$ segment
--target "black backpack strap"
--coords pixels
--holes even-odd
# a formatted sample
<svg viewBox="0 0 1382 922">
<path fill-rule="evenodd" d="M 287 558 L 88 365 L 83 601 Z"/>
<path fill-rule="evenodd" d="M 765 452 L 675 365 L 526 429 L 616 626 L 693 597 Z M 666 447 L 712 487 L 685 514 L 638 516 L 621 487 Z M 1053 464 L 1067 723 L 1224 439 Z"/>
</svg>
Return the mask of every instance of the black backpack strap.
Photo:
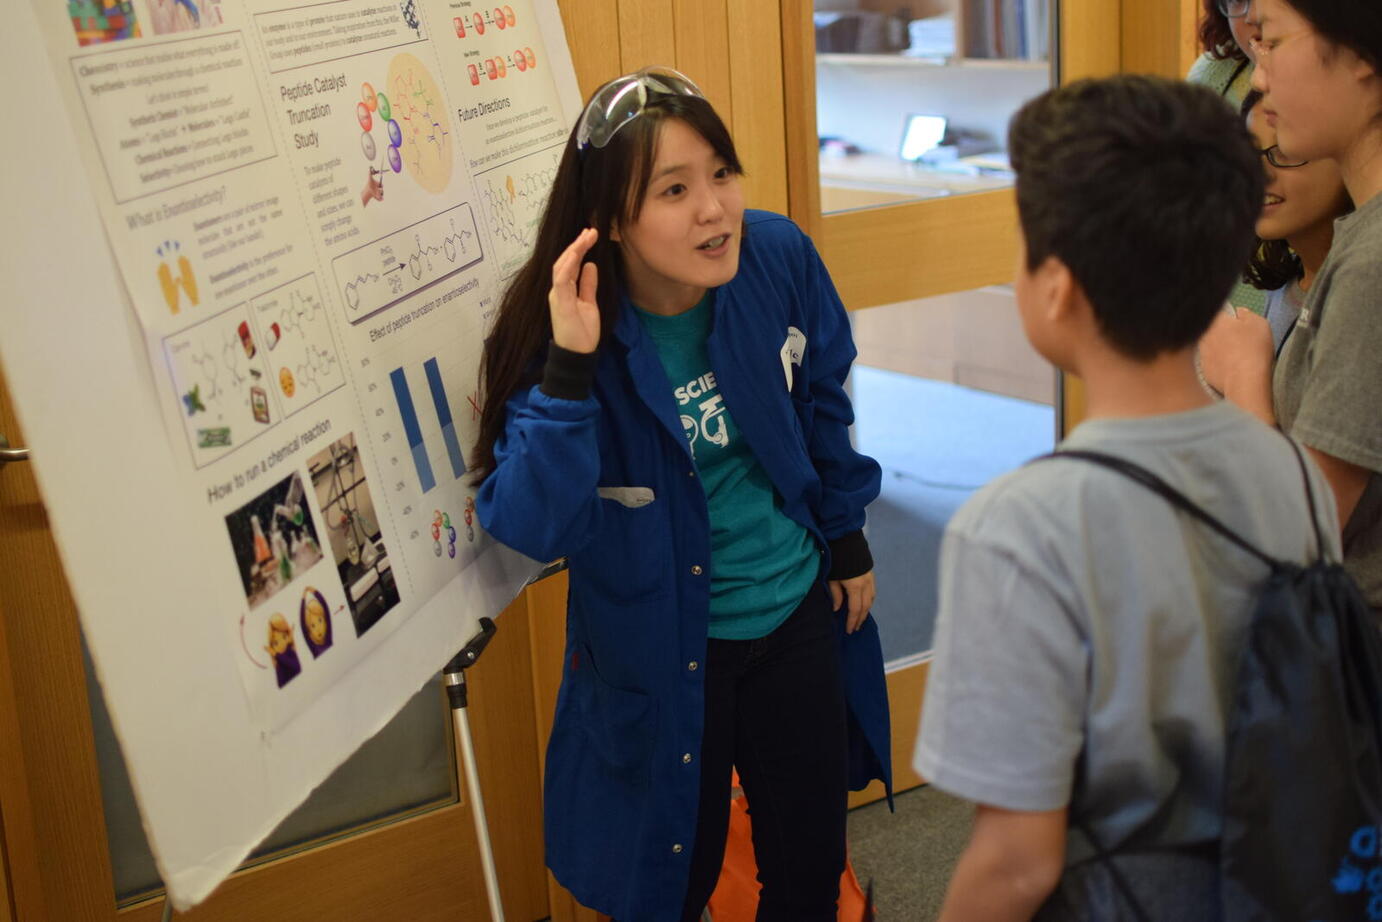
<svg viewBox="0 0 1382 922">
<path fill-rule="evenodd" d="M 1115 853 L 1108 850 L 1087 824 L 1078 820 L 1073 824 L 1085 837 L 1097 852 L 1093 858 L 1107 868 L 1118 891 L 1139 922 L 1150 922 L 1148 916 L 1124 875 L 1113 860 Z"/>
<path fill-rule="evenodd" d="M 1283 564 L 1254 546 L 1150 470 L 1124 458 L 1099 452 L 1075 449 L 1063 449 L 1032 459 L 1038 461 L 1056 458 L 1072 458 L 1094 463 L 1119 473 L 1163 497 L 1167 502 L 1197 519 L 1243 550 L 1255 557 L 1274 570 L 1280 569 Z M 1313 497 L 1311 504 L 1313 518 Z"/>
<path fill-rule="evenodd" d="M 1309 514 L 1316 538 L 1317 544 L 1316 552 L 1318 560 L 1322 561 L 1326 560 L 1326 547 L 1318 517 L 1316 504 L 1306 462 L 1300 446 L 1293 438 L 1283 432 L 1283 436 L 1291 447 L 1298 461 L 1304 484 Z"/>
</svg>

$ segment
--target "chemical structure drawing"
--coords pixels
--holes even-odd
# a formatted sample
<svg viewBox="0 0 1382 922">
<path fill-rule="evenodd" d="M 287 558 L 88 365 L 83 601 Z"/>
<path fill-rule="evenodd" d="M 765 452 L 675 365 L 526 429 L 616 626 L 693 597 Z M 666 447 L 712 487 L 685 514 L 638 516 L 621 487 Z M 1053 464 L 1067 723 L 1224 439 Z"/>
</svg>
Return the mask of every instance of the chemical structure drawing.
<svg viewBox="0 0 1382 922">
<path fill-rule="evenodd" d="M 335 258 L 333 264 L 350 323 L 358 323 L 452 274 L 474 265 L 483 258 L 473 212 L 469 204 L 462 205 L 397 231 Z"/>
<path fill-rule="evenodd" d="M 315 275 L 307 274 L 252 299 L 252 308 L 263 330 L 268 362 L 287 415 L 291 415 L 318 397 L 344 384 L 344 375 Z"/>
<path fill-rule="evenodd" d="M 453 174 L 453 141 L 443 96 L 437 83 L 418 58 L 407 52 L 395 56 L 389 66 L 387 83 L 392 119 L 400 131 L 399 143 L 394 145 L 409 175 L 425 190 L 434 194 L 444 192 Z"/>
<path fill-rule="evenodd" d="M 526 258 L 534 242 L 538 224 L 557 171 L 559 148 L 533 154 L 477 177 L 485 214 L 494 238 L 502 276 L 506 276 L 517 270 Z"/>
<path fill-rule="evenodd" d="M 163 346 L 178 401 L 178 412 L 191 446 L 196 466 L 202 466 L 268 429 L 281 415 L 271 394 L 269 371 L 266 366 L 267 350 L 260 348 L 261 339 L 244 304 L 163 340 Z"/>
</svg>

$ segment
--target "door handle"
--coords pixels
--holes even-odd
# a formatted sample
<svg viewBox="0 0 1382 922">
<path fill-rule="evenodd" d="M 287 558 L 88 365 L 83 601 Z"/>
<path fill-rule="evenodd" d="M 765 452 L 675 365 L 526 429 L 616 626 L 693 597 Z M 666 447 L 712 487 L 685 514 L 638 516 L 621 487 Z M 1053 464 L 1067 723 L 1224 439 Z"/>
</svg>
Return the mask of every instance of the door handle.
<svg viewBox="0 0 1382 922">
<path fill-rule="evenodd" d="M 27 461 L 30 457 L 30 451 L 26 448 L 11 448 L 8 442 L 3 435 L 0 435 L 0 470 L 9 462 Z"/>
</svg>

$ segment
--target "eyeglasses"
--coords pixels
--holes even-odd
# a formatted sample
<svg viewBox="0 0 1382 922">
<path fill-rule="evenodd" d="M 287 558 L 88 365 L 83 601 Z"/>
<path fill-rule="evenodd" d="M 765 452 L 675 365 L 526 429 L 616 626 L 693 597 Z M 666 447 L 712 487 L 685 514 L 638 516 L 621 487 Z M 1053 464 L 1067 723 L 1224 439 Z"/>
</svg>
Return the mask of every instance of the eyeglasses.
<svg viewBox="0 0 1382 922">
<path fill-rule="evenodd" d="M 1308 34 L 1311 30 L 1305 29 L 1278 38 L 1270 39 L 1265 39 L 1260 36 L 1248 39 L 1249 47 L 1258 66 L 1264 66 L 1277 49 L 1288 41 L 1301 35 Z"/>
<path fill-rule="evenodd" d="M 616 79 L 602 88 L 590 102 L 583 113 L 577 129 L 577 146 L 583 150 L 589 147 L 604 148 L 621 128 L 642 114 L 647 104 L 650 93 L 674 96 L 678 95 L 704 98 L 704 94 L 688 77 L 671 68 L 654 65 Z"/>
<path fill-rule="evenodd" d="M 1228 18 L 1240 18 L 1246 15 L 1252 3 L 1252 0 L 1217 0 L 1216 4 L 1217 8 L 1221 14 Z"/>
<path fill-rule="evenodd" d="M 1259 150 L 1259 155 L 1263 157 L 1274 167 L 1285 169 L 1298 168 L 1306 165 L 1311 161 L 1305 160 L 1297 160 L 1290 158 L 1283 153 L 1279 146 L 1275 144 L 1267 148 Z"/>
</svg>

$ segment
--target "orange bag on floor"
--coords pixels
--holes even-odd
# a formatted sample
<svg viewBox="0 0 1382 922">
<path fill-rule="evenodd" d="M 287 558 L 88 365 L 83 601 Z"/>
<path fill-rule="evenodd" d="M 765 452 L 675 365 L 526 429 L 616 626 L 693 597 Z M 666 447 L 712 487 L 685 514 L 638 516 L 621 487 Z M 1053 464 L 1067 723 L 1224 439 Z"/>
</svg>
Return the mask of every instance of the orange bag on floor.
<svg viewBox="0 0 1382 922">
<path fill-rule="evenodd" d="M 722 871 L 708 906 L 712 922 L 754 922 L 757 910 L 759 886 L 756 878 L 757 870 L 751 838 L 751 822 L 747 808 L 747 802 L 740 789 L 738 775 L 734 773 L 728 834 Z M 848 858 L 841 878 L 837 917 L 840 922 L 869 922 L 874 918 L 868 900 L 855 875 Z"/>
</svg>

